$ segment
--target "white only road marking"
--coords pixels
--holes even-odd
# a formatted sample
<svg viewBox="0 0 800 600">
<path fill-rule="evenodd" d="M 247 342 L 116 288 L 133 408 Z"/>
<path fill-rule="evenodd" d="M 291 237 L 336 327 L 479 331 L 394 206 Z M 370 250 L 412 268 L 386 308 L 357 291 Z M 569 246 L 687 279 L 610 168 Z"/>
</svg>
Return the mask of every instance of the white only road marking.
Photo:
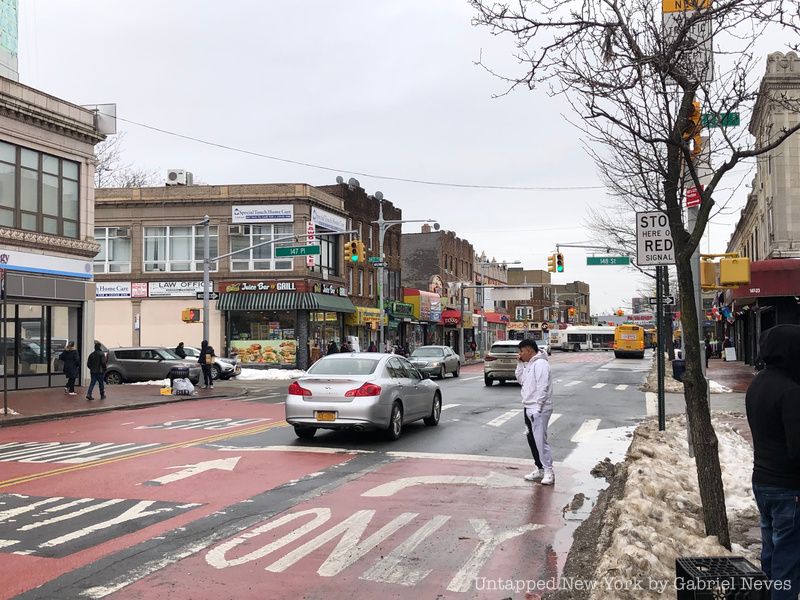
<svg viewBox="0 0 800 600">
<path fill-rule="evenodd" d="M 563 415 L 560 413 L 553 413 L 550 418 L 548 422 L 548 426 L 552 425 L 555 422 Z"/>
<path fill-rule="evenodd" d="M 526 487 L 524 482 L 517 477 L 513 477 L 494 472 L 490 472 L 487 476 L 463 476 L 441 475 L 418 476 L 401 478 L 379 485 L 361 494 L 362 497 L 383 497 L 392 496 L 405 489 L 419 485 L 434 484 L 453 484 L 476 485 L 480 487 L 502 488 L 511 487 Z"/>
<path fill-rule="evenodd" d="M 623 391 L 629 387 L 627 384 L 620 384 L 615 387 L 616 390 Z"/>
<path fill-rule="evenodd" d="M 522 413 L 522 409 L 513 409 L 515 410 L 510 410 L 487 423 L 488 426 L 496 427 L 500 427 L 512 418 Z"/>
<path fill-rule="evenodd" d="M 480 376 L 467 377 L 463 378 L 459 378 L 459 381 L 465 382 L 483 378 L 483 375 L 478 375 Z"/>
<path fill-rule="evenodd" d="M 433 453 L 419 452 L 390 451 L 385 455 L 397 458 L 426 459 L 453 461 L 459 461 L 490 463 L 509 464 L 524 466 L 529 466 L 534 464 L 533 459 L 528 459 L 508 457 L 462 454 Z"/>
<path fill-rule="evenodd" d="M 596 431 L 601 421 L 600 419 L 590 419 L 583 422 L 580 427 L 571 438 L 571 441 L 576 443 L 588 440 Z"/>
<path fill-rule="evenodd" d="M 564 387 L 569 387 L 581 384 L 583 382 L 580 380 L 576 380 L 574 381 L 569 382 L 571 383 L 567 383 Z"/>
<path fill-rule="evenodd" d="M 598 368 L 597 371 L 607 372 L 610 369 L 606 368 Z"/>
<path fill-rule="evenodd" d="M 607 384 L 605 383 L 598 383 L 592 386 L 593 389 L 598 389 L 602 388 Z"/>
<path fill-rule="evenodd" d="M 263 451 L 294 452 L 301 452 L 327 454 L 371 454 L 376 451 L 340 448 L 320 447 L 294 446 L 277 445 L 273 446 L 259 446 L 241 447 L 222 445 L 210 445 L 220 451 L 227 452 L 250 452 Z"/>
<path fill-rule="evenodd" d="M 446 404 L 442 406 L 442 411 L 457 407 L 462 405 L 461 404 L 454 404 Z"/>
<path fill-rule="evenodd" d="M 41 506 L 64 500 L 64 497 L 51 497 L 28 505 L 6 510 L 7 511 L 0 511 L 0 522 L 8 520 L 25 513 L 35 511 Z M 21 496 L 26 498 L 28 496 Z"/>
<path fill-rule="evenodd" d="M 150 484 L 165 485 L 177 481 L 211 470 L 218 470 L 233 471 L 241 457 L 238 456 L 225 459 L 211 460 L 198 463 L 191 465 L 185 465 L 169 467 L 171 469 L 184 469 L 147 482 Z"/>
<path fill-rule="evenodd" d="M 645 392 L 645 398 L 646 416 L 655 416 L 657 413 L 657 394 L 653 392 Z"/>
<path fill-rule="evenodd" d="M 17 540 L 6 540 L 0 539 L 0 548 L 8 547 L 16 544 L 20 542 Z"/>
</svg>

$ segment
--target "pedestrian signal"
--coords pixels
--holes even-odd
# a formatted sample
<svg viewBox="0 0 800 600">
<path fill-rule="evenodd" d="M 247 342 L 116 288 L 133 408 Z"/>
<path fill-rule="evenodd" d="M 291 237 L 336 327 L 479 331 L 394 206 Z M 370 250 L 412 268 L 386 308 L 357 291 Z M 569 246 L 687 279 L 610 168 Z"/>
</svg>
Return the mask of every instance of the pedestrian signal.
<svg viewBox="0 0 800 600">
<path fill-rule="evenodd" d="M 191 323 L 200 322 L 201 309 L 197 308 L 190 308 L 182 310 L 182 321 L 187 323 Z"/>
</svg>

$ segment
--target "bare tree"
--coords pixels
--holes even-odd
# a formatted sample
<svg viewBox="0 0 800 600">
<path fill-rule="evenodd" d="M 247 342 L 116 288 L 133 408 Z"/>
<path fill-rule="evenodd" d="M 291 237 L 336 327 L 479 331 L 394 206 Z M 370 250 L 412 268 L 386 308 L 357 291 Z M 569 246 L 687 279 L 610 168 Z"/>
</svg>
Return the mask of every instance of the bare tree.
<svg viewBox="0 0 800 600">
<path fill-rule="evenodd" d="M 674 0 L 672 8 L 684 9 L 663 17 L 661 0 L 518 0 L 513 3 L 470 0 L 477 14 L 473 23 L 489 27 L 494 34 L 514 36 L 518 50 L 516 57 L 523 71 L 512 76 L 501 75 L 482 65 L 509 84 L 506 93 L 516 88 L 544 86 L 550 94 L 560 94 L 570 103 L 584 136 L 584 144 L 613 194 L 622 200 L 617 214 L 598 220 L 606 240 L 630 247 L 634 228 L 633 210 L 661 210 L 667 213 L 674 244 L 687 365 L 684 391 L 707 533 L 730 549 L 730 542 L 716 436 L 712 424 L 705 380 L 702 373 L 700 336 L 690 261 L 715 206 L 714 196 L 723 177 L 738 164 L 775 148 L 798 129 L 800 125 L 774 130 L 758 129 L 755 142 L 742 130 L 716 128 L 703 151 L 686 140 L 697 136 L 690 119 L 694 102 L 701 102 L 704 114 L 752 111 L 756 103 L 777 103 L 793 113 L 800 109 L 795 99 L 776 95 L 766 98 L 758 85 L 754 42 L 762 36 L 798 40 L 800 18 L 796 1 L 762 0 L 706 0 Z M 682 199 L 687 186 L 702 188 L 702 203 L 693 228 L 683 213 Z M 703 51 L 712 44 L 714 65 L 712 70 Z"/>
<path fill-rule="evenodd" d="M 154 169 L 147 169 L 137 168 L 123 160 L 124 132 L 109 137 L 95 147 L 95 188 L 121 188 L 144 187 L 158 185 L 160 178 L 158 172 Z"/>
</svg>

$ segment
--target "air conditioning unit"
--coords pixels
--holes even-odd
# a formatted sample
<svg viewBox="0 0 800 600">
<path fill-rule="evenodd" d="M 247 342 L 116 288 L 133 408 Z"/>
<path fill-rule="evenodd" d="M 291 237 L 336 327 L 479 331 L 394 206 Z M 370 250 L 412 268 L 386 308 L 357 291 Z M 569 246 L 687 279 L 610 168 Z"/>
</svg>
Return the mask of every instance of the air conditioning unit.
<svg viewBox="0 0 800 600">
<path fill-rule="evenodd" d="M 115 236 L 121 238 L 127 238 L 131 236 L 131 229 L 128 227 L 124 228 L 116 228 L 115 232 Z"/>
<path fill-rule="evenodd" d="M 229 235 L 236 235 L 240 236 L 246 234 L 244 225 L 229 225 L 228 230 Z"/>
<path fill-rule="evenodd" d="M 183 169 L 170 169 L 167 173 L 166 185 L 171 186 L 184 186 L 193 184 L 193 174 Z"/>
</svg>

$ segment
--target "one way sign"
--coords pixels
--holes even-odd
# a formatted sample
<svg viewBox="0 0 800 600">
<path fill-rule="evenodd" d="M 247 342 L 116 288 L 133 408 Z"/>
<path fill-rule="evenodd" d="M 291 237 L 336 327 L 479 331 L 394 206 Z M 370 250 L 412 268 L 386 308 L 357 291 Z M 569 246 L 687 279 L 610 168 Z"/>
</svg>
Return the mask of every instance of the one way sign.
<svg viewBox="0 0 800 600">
<path fill-rule="evenodd" d="M 209 299 L 212 300 L 217 300 L 219 297 L 219 292 L 215 291 L 209 291 Z M 200 292 L 196 292 L 196 299 L 199 300 L 203 300 L 204 296 L 204 294 L 201 290 Z"/>
<path fill-rule="evenodd" d="M 662 296 L 662 304 L 666 305 L 675 306 L 675 300 L 674 296 Z M 649 305 L 654 306 L 658 304 L 658 300 L 657 297 L 649 297 Z"/>
</svg>

